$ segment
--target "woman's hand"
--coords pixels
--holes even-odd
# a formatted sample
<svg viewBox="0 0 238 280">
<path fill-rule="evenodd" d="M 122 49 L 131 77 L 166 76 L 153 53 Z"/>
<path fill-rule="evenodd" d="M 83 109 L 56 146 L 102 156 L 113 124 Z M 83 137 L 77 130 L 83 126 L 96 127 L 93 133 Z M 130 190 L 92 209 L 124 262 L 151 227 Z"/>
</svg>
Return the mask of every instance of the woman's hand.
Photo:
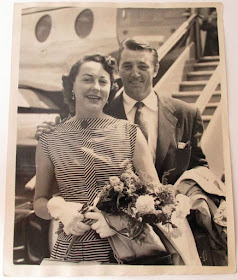
<svg viewBox="0 0 238 280">
<path fill-rule="evenodd" d="M 93 220 L 97 220 L 91 225 L 91 228 L 97 232 L 100 236 L 101 238 L 105 238 L 111 236 L 113 236 L 115 233 L 115 231 L 110 228 L 107 223 L 102 213 L 97 209 L 97 212 L 88 212 L 85 214 L 85 218 Z"/>
<path fill-rule="evenodd" d="M 76 236 L 78 236 L 82 235 L 87 231 L 91 229 L 92 228 L 88 225 L 83 223 L 84 217 L 85 216 L 78 212 L 80 211 L 83 205 L 80 203 L 71 202 L 67 202 L 61 197 L 55 197 L 51 199 L 50 199 L 47 205 L 49 211 L 51 216 L 54 218 L 58 219 L 63 223 L 64 227 L 64 231 L 67 235 L 72 234 Z"/>
<path fill-rule="evenodd" d="M 87 231 L 91 229 L 91 227 L 83 222 L 84 218 L 84 215 L 83 215 L 69 206 L 66 206 L 70 208 L 64 210 L 64 213 L 63 213 L 59 216 L 59 220 L 63 223 L 64 227 L 63 229 L 66 234 L 67 235 L 72 234 L 76 236 L 80 236 L 84 234 Z"/>
</svg>

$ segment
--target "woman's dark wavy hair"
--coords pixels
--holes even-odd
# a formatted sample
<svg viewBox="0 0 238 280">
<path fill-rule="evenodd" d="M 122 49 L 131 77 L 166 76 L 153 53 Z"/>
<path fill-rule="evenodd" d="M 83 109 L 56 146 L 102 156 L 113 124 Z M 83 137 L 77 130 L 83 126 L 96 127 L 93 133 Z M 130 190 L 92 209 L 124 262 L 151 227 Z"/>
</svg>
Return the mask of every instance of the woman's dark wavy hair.
<svg viewBox="0 0 238 280">
<path fill-rule="evenodd" d="M 94 62 L 101 63 L 104 69 L 110 76 L 111 87 L 110 90 L 110 94 L 114 94 L 118 89 L 118 87 L 116 83 L 115 82 L 114 75 L 117 70 L 117 64 L 115 59 L 110 56 L 105 56 L 98 54 L 93 55 L 85 56 L 74 64 L 71 69 L 69 75 L 63 75 L 62 78 L 62 82 L 63 88 L 62 90 L 64 98 L 64 102 L 68 105 L 70 114 L 72 117 L 75 113 L 75 100 L 73 100 L 73 86 L 77 76 L 83 63 L 92 61 Z"/>
</svg>

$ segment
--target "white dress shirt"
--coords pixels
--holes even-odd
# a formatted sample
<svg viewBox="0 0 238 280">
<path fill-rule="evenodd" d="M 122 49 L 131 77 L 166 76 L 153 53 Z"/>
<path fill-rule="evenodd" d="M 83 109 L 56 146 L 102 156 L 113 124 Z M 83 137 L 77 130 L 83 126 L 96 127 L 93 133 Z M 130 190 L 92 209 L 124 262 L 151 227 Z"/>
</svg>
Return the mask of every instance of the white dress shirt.
<svg viewBox="0 0 238 280">
<path fill-rule="evenodd" d="M 144 103 L 144 107 L 142 108 L 142 112 L 144 116 L 144 118 L 147 122 L 148 136 L 148 143 L 149 149 L 152 155 L 155 164 L 158 133 L 158 100 L 157 96 L 153 90 L 142 102 Z M 137 101 L 133 99 L 123 92 L 123 100 L 125 111 L 127 118 L 129 121 L 134 123 L 134 121 L 136 110 L 135 103 L 136 105 Z"/>
</svg>

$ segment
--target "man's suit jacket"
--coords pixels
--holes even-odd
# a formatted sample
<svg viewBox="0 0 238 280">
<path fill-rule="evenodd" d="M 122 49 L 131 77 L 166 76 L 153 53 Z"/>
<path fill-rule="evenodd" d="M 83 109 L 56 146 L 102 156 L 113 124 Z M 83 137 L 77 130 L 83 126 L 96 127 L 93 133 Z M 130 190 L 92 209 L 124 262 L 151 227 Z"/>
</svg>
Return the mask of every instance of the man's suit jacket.
<svg viewBox="0 0 238 280">
<path fill-rule="evenodd" d="M 155 166 L 161 181 L 163 176 L 167 179 L 167 183 L 174 184 L 184 171 L 199 166 L 208 166 L 204 155 L 201 148 L 201 139 L 203 132 L 203 126 L 200 111 L 194 106 L 173 98 L 161 97 L 158 96 L 158 134 Z M 122 94 L 117 97 L 105 108 L 104 112 L 116 118 L 127 119 L 124 108 L 123 101 L 123 96 Z M 186 144 L 185 148 L 181 147 Z"/>
</svg>

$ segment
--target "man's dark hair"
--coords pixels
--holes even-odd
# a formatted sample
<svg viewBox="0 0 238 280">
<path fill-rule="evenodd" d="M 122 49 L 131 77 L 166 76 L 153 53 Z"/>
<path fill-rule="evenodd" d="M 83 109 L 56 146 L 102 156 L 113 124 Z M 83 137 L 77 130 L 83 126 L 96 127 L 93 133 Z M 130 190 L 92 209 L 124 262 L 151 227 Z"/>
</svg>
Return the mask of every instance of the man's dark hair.
<svg viewBox="0 0 238 280">
<path fill-rule="evenodd" d="M 153 62 L 155 66 L 159 63 L 158 58 L 158 53 L 156 49 L 152 47 L 148 44 L 145 42 L 140 41 L 132 39 L 125 39 L 127 40 L 123 41 L 120 47 L 118 55 L 118 64 L 120 63 L 121 55 L 122 51 L 125 49 L 136 51 L 146 51 L 151 53 L 153 58 Z"/>
</svg>

